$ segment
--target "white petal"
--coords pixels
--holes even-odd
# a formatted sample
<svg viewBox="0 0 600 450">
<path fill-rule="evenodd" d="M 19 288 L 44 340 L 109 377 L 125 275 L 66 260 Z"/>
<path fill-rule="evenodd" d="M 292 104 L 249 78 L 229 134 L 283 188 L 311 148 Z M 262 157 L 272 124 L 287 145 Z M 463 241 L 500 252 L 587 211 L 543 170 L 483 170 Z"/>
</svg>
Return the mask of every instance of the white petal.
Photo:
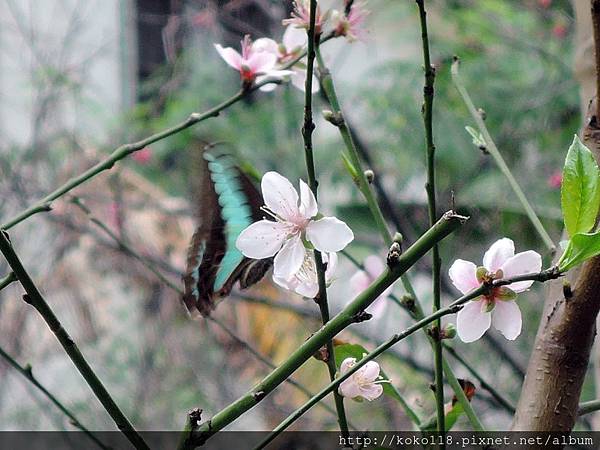
<svg viewBox="0 0 600 450">
<path fill-rule="evenodd" d="M 521 332 L 522 324 L 522 319 L 520 309 L 515 301 L 497 301 L 492 312 L 492 322 L 495 328 L 501 332 L 507 339 L 512 340 L 516 339 Z"/>
<path fill-rule="evenodd" d="M 503 277 L 508 278 L 521 275 L 536 273 L 540 272 L 542 267 L 542 258 L 537 252 L 530 250 L 515 255 L 504 263 L 501 268 L 503 272 Z M 515 292 L 521 292 L 527 290 L 533 283 L 533 281 L 522 281 L 510 284 L 508 287 Z"/>
<path fill-rule="evenodd" d="M 273 274 L 272 278 L 275 283 L 283 288 L 287 290 L 294 291 L 295 291 L 298 286 L 299 282 L 297 278 L 295 276 L 287 279 L 285 278 L 276 276 Z"/>
<path fill-rule="evenodd" d="M 312 218 L 317 214 L 318 210 L 317 202 L 313 193 L 307 184 L 302 180 L 300 180 L 300 205 L 299 209 L 302 216 L 308 219 Z"/>
<path fill-rule="evenodd" d="M 371 383 L 373 384 L 364 385 L 360 387 L 360 395 L 367 400 L 370 401 L 374 400 L 381 396 L 383 392 L 383 388 L 381 384 L 377 384 Z"/>
<path fill-rule="evenodd" d="M 289 180 L 278 173 L 272 171 L 264 174 L 261 183 L 261 188 L 265 205 L 273 212 L 285 220 L 296 218 L 299 213 L 298 206 L 298 194 Z"/>
<path fill-rule="evenodd" d="M 477 279 L 476 274 L 477 268 L 474 263 L 460 259 L 456 259 L 449 270 L 449 276 L 455 287 L 461 292 L 465 294 L 478 287 L 480 284 Z"/>
<path fill-rule="evenodd" d="M 281 247 L 289 232 L 289 227 L 282 223 L 266 220 L 261 220 L 252 224 L 241 232 L 236 241 L 236 246 L 245 257 L 256 259 L 262 259 L 271 257 L 276 254 Z"/>
<path fill-rule="evenodd" d="M 378 363 L 374 361 L 369 361 L 362 367 L 358 370 L 361 372 L 363 378 L 368 381 L 374 381 L 378 378 L 380 371 L 380 367 Z"/>
<path fill-rule="evenodd" d="M 242 63 L 242 57 L 237 51 L 230 47 L 224 48 L 218 44 L 213 44 L 220 55 L 226 62 L 228 64 L 232 67 L 239 71 L 241 67 Z"/>
<path fill-rule="evenodd" d="M 485 253 L 483 259 L 483 265 L 488 271 L 493 273 L 497 271 L 508 259 L 514 255 L 514 242 L 507 238 L 502 238 L 495 242 Z"/>
<path fill-rule="evenodd" d="M 306 70 L 304 69 L 293 67 L 293 73 L 291 76 L 291 82 L 293 86 L 294 86 L 303 92 L 305 91 L 306 75 Z M 320 89 L 318 80 L 313 74 L 312 86 L 311 91 L 313 94 L 319 92 L 319 88 Z"/>
<path fill-rule="evenodd" d="M 338 391 L 342 396 L 350 398 L 355 398 L 361 395 L 361 391 L 358 385 L 355 381 L 352 376 L 341 383 L 338 389 Z"/>
<path fill-rule="evenodd" d="M 262 86 L 258 89 L 264 92 L 270 92 L 274 91 L 277 87 L 278 85 L 275 83 L 270 83 Z M 264 75 L 260 75 L 255 80 L 257 84 L 262 82 L 268 78 L 271 78 L 269 77 Z"/>
<path fill-rule="evenodd" d="M 278 45 L 273 39 L 267 38 L 260 38 L 252 43 L 252 52 L 266 52 L 271 53 L 277 56 L 279 53 L 278 49 Z"/>
<path fill-rule="evenodd" d="M 342 221 L 334 217 L 325 217 L 315 221 L 311 221 L 306 228 L 306 237 L 314 246 L 318 250 L 324 252 L 335 252 L 340 251 L 344 248 L 354 239 L 354 235 L 351 229 Z"/>
<path fill-rule="evenodd" d="M 296 235 L 286 241 L 275 257 L 274 262 L 274 274 L 275 276 L 287 279 L 295 275 L 301 267 L 305 257 L 306 250 L 299 235 Z"/>
<path fill-rule="evenodd" d="M 328 283 L 332 280 L 337 266 L 338 260 L 337 253 L 332 252 L 330 253 L 322 253 L 323 261 L 327 263 L 326 273 L 326 280 Z"/>
<path fill-rule="evenodd" d="M 340 366 L 340 372 L 342 375 L 347 372 L 350 368 L 356 364 L 356 359 L 351 357 L 348 357 L 343 360 Z"/>
<path fill-rule="evenodd" d="M 301 28 L 298 28 L 293 25 L 288 25 L 284 33 L 282 38 L 282 42 L 285 47 L 287 52 L 291 52 L 298 48 L 302 48 L 306 45 L 308 40 L 306 30 Z"/>
<path fill-rule="evenodd" d="M 317 280 L 311 281 L 307 280 L 299 284 L 294 290 L 297 293 L 307 298 L 315 298 L 319 291 L 319 286 Z"/>
<path fill-rule="evenodd" d="M 254 52 L 245 63 L 251 71 L 253 73 L 261 74 L 265 74 L 274 68 L 277 60 L 277 56 L 271 53 L 267 52 Z"/>
<path fill-rule="evenodd" d="M 470 301 L 457 313 L 457 334 L 462 341 L 469 343 L 477 340 L 489 329 L 491 322 L 491 313 L 483 313 L 481 310 L 481 301 Z"/>
</svg>

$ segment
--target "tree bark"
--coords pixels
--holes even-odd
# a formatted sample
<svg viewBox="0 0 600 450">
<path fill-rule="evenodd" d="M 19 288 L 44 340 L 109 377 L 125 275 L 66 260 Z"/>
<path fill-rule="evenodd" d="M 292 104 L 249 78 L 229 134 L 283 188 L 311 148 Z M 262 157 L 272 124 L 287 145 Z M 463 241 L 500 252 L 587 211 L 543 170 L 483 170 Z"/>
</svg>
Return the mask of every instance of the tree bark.
<svg viewBox="0 0 600 450">
<path fill-rule="evenodd" d="M 549 431 L 570 432 L 576 420 L 581 390 L 587 370 L 596 331 L 596 318 L 600 309 L 600 257 L 588 261 L 580 267 L 569 272 L 566 278 L 570 288 L 564 288 L 565 280 L 555 280 L 549 285 L 543 312 L 512 426 L 512 430 Z M 600 161 L 600 129 L 595 115 L 596 104 L 590 101 L 595 92 L 595 74 L 590 5 L 589 0 L 573 0 L 573 6 L 577 17 L 575 74 L 580 83 L 582 110 L 587 106 L 582 136 L 583 141 L 595 155 L 596 161 Z"/>
</svg>

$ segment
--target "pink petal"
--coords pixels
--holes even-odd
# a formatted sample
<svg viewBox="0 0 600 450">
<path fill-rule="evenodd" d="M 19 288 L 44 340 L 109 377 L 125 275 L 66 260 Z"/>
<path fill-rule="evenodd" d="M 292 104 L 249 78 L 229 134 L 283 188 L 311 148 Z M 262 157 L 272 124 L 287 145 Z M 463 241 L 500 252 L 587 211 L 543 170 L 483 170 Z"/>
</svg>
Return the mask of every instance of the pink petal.
<svg viewBox="0 0 600 450">
<path fill-rule="evenodd" d="M 305 257 L 306 250 L 299 235 L 296 235 L 286 241 L 275 257 L 274 262 L 274 274 L 275 276 L 287 279 L 295 275 L 301 267 Z"/>
<path fill-rule="evenodd" d="M 502 238 L 495 242 L 485 253 L 483 259 L 483 265 L 489 272 L 494 273 L 510 258 L 514 255 L 514 242 L 507 238 Z"/>
<path fill-rule="evenodd" d="M 315 221 L 311 221 L 306 228 L 306 237 L 314 246 L 318 250 L 324 252 L 335 252 L 340 251 L 344 248 L 354 239 L 354 235 L 351 229 L 342 221 L 334 217 L 325 217 Z"/>
<path fill-rule="evenodd" d="M 349 357 L 344 359 L 340 365 L 340 372 L 342 375 L 346 373 L 350 368 L 356 364 L 356 359 L 351 357 Z"/>
<path fill-rule="evenodd" d="M 540 272 L 542 267 L 542 258 L 537 252 L 530 250 L 515 255 L 504 263 L 501 268 L 504 278 L 509 278 L 520 275 L 531 274 Z M 510 284 L 508 287 L 515 292 L 521 292 L 527 290 L 533 283 L 533 281 L 522 281 Z"/>
<path fill-rule="evenodd" d="M 298 194 L 289 180 L 278 173 L 272 171 L 264 174 L 261 183 L 261 188 L 265 205 L 273 212 L 285 220 L 291 220 L 296 219 L 299 213 L 298 206 Z"/>
<path fill-rule="evenodd" d="M 368 287 L 372 282 L 369 276 L 363 271 L 359 270 L 351 277 L 349 281 L 351 289 L 354 295 L 358 295 Z"/>
<path fill-rule="evenodd" d="M 371 255 L 366 257 L 363 264 L 365 269 L 370 276 L 374 279 L 378 277 L 385 270 L 385 266 L 381 258 L 375 255 Z"/>
<path fill-rule="evenodd" d="M 374 381 L 378 378 L 380 371 L 380 367 L 378 363 L 374 361 L 368 361 L 364 366 L 359 369 L 362 373 L 363 378 L 368 381 Z"/>
<path fill-rule="evenodd" d="M 481 301 L 470 301 L 458 312 L 456 326 L 458 336 L 462 341 L 467 343 L 476 341 L 489 329 L 491 322 L 491 313 L 483 313 L 481 310 Z"/>
<path fill-rule="evenodd" d="M 237 51 L 230 47 L 224 48 L 218 44 L 213 44 L 220 55 L 226 62 L 228 64 L 232 67 L 239 71 L 242 65 L 242 57 Z"/>
<path fill-rule="evenodd" d="M 252 73 L 259 74 L 265 74 L 274 68 L 278 57 L 274 54 L 267 52 L 253 52 L 247 61 L 244 61 Z"/>
<path fill-rule="evenodd" d="M 507 339 L 512 340 L 516 339 L 521 332 L 522 324 L 522 319 L 520 309 L 515 301 L 497 301 L 492 312 L 492 322 L 495 328 L 501 332 Z"/>
<path fill-rule="evenodd" d="M 367 400 L 370 401 L 374 400 L 381 396 L 383 392 L 383 388 L 381 384 L 370 384 L 366 385 L 360 386 L 360 395 Z"/>
<path fill-rule="evenodd" d="M 293 25 L 288 25 L 284 33 L 282 38 L 282 42 L 288 53 L 305 46 L 308 40 L 306 30 L 304 29 L 298 28 Z"/>
<path fill-rule="evenodd" d="M 313 193 L 310 189 L 308 185 L 302 180 L 300 180 L 300 205 L 299 209 L 302 216 L 308 219 L 312 218 L 317 214 L 318 210 L 317 202 Z"/>
<path fill-rule="evenodd" d="M 461 292 L 465 294 L 478 287 L 480 284 L 477 279 L 476 274 L 477 268 L 474 263 L 460 259 L 456 259 L 449 270 L 449 276 L 455 287 Z"/>
<path fill-rule="evenodd" d="M 261 220 L 252 224 L 241 232 L 236 241 L 236 246 L 247 258 L 262 259 L 271 257 L 277 253 L 281 247 L 289 232 L 288 226 L 282 223 L 266 220 Z"/>
<path fill-rule="evenodd" d="M 361 395 L 361 391 L 360 388 L 353 378 L 352 376 L 341 383 L 337 391 L 343 396 L 349 398 L 355 398 Z"/>
</svg>

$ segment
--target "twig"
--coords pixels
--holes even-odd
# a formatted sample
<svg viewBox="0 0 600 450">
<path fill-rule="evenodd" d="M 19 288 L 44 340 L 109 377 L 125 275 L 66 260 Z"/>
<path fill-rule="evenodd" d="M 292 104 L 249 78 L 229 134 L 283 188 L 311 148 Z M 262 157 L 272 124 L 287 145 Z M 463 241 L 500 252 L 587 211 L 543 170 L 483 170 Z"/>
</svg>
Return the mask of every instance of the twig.
<svg viewBox="0 0 600 450">
<path fill-rule="evenodd" d="M 269 374 L 250 391 L 226 407 L 196 429 L 192 429 L 187 422 L 179 448 L 188 448 L 200 445 L 212 436 L 257 404 L 293 373 L 323 345 L 348 326 L 356 321 L 357 316 L 361 313 L 395 281 L 429 250 L 433 244 L 441 240 L 461 226 L 468 218 L 448 212 L 431 228 L 424 235 L 405 251 L 392 268 L 387 270 L 325 325 L 303 343 L 276 369 Z"/>
<path fill-rule="evenodd" d="M 304 123 L 302 129 L 308 180 L 308 185 L 317 200 L 318 185 L 314 163 L 312 140 L 312 133 L 315 127 L 312 115 L 312 86 L 314 69 L 315 49 L 319 44 L 320 36 L 315 34 L 315 28 L 317 9 L 317 0 L 310 0 L 310 18 L 307 33 L 308 44 L 307 49 L 307 64 L 305 86 Z M 321 253 L 315 249 L 314 253 L 319 289 L 316 300 L 319 305 L 323 326 L 329 321 L 330 317 L 327 295 L 325 268 Z M 339 425 L 342 437 L 347 438 L 349 434 L 343 398 L 338 392 L 333 392 Z M 336 372 L 335 351 L 331 340 L 326 343 L 327 353 L 326 362 L 331 380 L 335 379 Z"/>
<path fill-rule="evenodd" d="M 517 197 L 535 229 L 550 252 L 554 253 L 556 248 L 553 242 L 519 185 L 494 142 L 486 126 L 481 114 L 475 107 L 459 75 L 459 60 L 456 56 L 451 70 L 454 83 L 477 126 L 485 141 L 486 149 L 492 157 L 502 173 L 507 179 L 513 191 Z"/>
<path fill-rule="evenodd" d="M 423 0 L 415 0 L 418 6 L 421 31 L 425 82 L 424 87 L 424 100 L 422 111 L 425 131 L 427 170 L 427 177 L 426 188 L 428 200 L 428 213 L 430 226 L 437 220 L 435 175 L 435 147 L 433 139 L 433 112 L 435 69 L 431 63 L 425 5 Z M 442 344 L 440 339 L 433 339 L 434 360 L 437 431 L 443 436 L 445 429 L 444 396 L 443 369 L 444 369 Z M 439 310 L 441 306 L 440 280 L 441 262 L 438 245 L 434 245 L 432 251 L 433 311 Z M 435 322 L 434 327 L 441 331 L 441 319 Z M 442 443 L 439 448 L 446 448 Z"/>
<path fill-rule="evenodd" d="M 137 449 L 150 449 L 114 401 L 77 346 L 60 322 L 37 288 L 29 275 L 21 263 L 10 242 L 6 233 L 2 230 L 0 234 L 0 249 L 14 273 L 27 293 L 23 298 L 28 303 L 32 305 L 40 314 L 60 343 L 65 351 L 113 420 L 117 426 Z"/>
<path fill-rule="evenodd" d="M 481 286 L 464 295 L 445 307 L 441 308 L 430 315 L 420 320 L 404 331 L 393 336 L 364 357 L 345 373 L 333 381 L 305 404 L 282 422 L 254 449 L 256 450 L 263 448 L 307 411 L 367 363 L 383 353 L 397 343 L 441 317 L 458 312 L 466 302 L 489 292 L 496 287 L 510 284 L 517 281 L 532 280 L 543 282 L 561 275 L 555 268 L 550 268 L 539 273 L 520 276 L 499 280 Z M 454 378 L 448 381 L 452 384 L 458 384 L 458 380 Z M 477 431 L 483 431 L 482 427 Z"/>
<path fill-rule="evenodd" d="M 600 399 L 580 403 L 578 410 L 578 416 L 582 416 L 590 413 L 595 412 L 600 410 Z"/>
<path fill-rule="evenodd" d="M 7 363 L 15 369 L 46 396 L 58 409 L 70 419 L 71 424 L 83 432 L 100 447 L 104 449 L 108 449 L 111 448 L 105 445 L 89 430 L 85 427 L 69 409 L 65 406 L 49 391 L 35 378 L 32 371 L 32 367 L 28 365 L 23 367 L 1 347 L 0 348 L 0 356 L 5 359 Z"/>
</svg>

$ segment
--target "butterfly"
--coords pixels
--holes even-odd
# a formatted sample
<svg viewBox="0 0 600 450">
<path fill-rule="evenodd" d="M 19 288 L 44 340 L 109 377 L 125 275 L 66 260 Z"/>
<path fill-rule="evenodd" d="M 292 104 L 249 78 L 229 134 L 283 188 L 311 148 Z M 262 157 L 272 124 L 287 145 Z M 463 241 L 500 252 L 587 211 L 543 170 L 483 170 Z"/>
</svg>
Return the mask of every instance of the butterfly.
<svg viewBox="0 0 600 450">
<path fill-rule="evenodd" d="M 202 161 L 203 170 L 200 191 L 199 224 L 192 238 L 188 251 L 186 272 L 183 278 L 184 285 L 183 302 L 192 315 L 208 316 L 220 301 L 229 295 L 235 283 L 239 281 L 240 288 L 244 289 L 260 281 L 273 264 L 273 258 L 258 260 L 246 258 L 235 246 L 237 238 L 244 229 L 254 222 L 263 218 L 261 207 L 264 203 L 261 195 L 249 177 L 238 168 L 233 157 L 225 153 L 217 154 L 204 151 Z"/>
</svg>

